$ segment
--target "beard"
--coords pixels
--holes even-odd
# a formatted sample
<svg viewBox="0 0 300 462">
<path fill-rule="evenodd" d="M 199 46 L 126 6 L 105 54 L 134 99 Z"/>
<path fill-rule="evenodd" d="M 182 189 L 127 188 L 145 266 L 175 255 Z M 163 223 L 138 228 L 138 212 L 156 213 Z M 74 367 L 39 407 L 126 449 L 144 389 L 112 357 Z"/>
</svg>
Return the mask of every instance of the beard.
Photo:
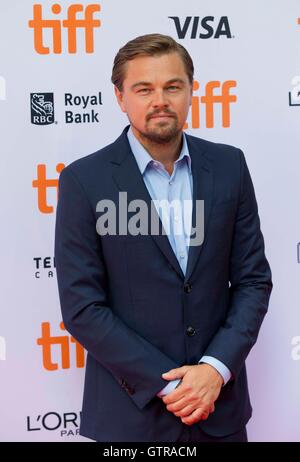
<svg viewBox="0 0 300 462">
<path fill-rule="evenodd" d="M 166 144 L 175 139 L 176 139 L 181 132 L 181 129 L 178 128 L 178 121 L 177 117 L 172 115 L 172 117 L 159 121 L 154 118 L 150 118 L 146 123 L 145 131 L 142 131 L 135 127 L 135 129 L 140 133 L 141 137 L 146 139 L 152 143 L 161 144 Z"/>
</svg>

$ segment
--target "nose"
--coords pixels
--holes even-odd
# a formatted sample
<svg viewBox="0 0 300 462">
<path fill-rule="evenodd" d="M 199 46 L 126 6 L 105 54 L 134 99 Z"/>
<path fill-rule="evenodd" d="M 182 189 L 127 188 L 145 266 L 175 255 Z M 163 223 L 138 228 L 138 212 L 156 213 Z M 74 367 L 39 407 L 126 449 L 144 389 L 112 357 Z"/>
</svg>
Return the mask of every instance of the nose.
<svg viewBox="0 0 300 462">
<path fill-rule="evenodd" d="M 168 107 L 169 105 L 168 99 L 167 98 L 163 90 L 155 90 L 157 91 L 153 92 L 152 105 L 154 108 L 163 107 Z"/>
</svg>

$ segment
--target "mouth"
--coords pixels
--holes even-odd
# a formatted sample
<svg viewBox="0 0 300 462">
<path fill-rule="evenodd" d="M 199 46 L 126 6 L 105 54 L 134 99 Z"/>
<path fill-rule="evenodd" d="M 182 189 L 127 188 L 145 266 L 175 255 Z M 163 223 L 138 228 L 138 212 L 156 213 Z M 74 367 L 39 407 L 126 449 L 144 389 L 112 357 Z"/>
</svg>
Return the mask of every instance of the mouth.
<svg viewBox="0 0 300 462">
<path fill-rule="evenodd" d="M 171 118 L 174 116 L 168 115 L 156 115 L 149 118 L 154 119 L 162 119 Z"/>
</svg>

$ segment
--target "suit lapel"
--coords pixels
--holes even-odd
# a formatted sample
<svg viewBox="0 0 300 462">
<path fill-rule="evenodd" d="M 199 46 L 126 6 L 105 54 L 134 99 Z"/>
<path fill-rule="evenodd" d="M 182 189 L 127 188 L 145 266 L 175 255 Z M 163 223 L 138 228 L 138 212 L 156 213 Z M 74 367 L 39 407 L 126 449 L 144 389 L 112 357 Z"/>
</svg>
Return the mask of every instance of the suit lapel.
<svg viewBox="0 0 300 462">
<path fill-rule="evenodd" d="M 148 231 L 158 247 L 181 278 L 185 279 L 182 270 L 174 253 L 172 247 L 166 234 L 161 234 L 156 235 L 151 233 L 151 214 L 151 197 L 149 193 L 130 147 L 126 133 L 129 127 L 127 126 L 119 138 L 114 142 L 115 154 L 111 161 L 115 166 L 113 178 L 118 187 L 119 191 L 126 191 L 128 203 L 131 201 L 138 199 L 142 200 L 147 204 L 148 216 L 148 222 L 149 226 Z M 160 218 L 154 206 L 152 209 L 156 216 L 161 230 L 163 227 Z"/>
<path fill-rule="evenodd" d="M 211 207 L 213 188 L 213 174 L 212 167 L 208 159 L 203 155 L 204 151 L 197 142 L 194 141 L 193 137 L 187 135 L 187 140 L 191 161 L 193 181 L 193 198 L 192 221 L 193 228 L 195 228 L 197 223 L 196 220 L 196 200 L 204 200 L 204 238 L 201 245 L 194 246 L 190 246 L 189 249 L 187 267 L 185 277 L 185 281 L 189 280 L 195 267 L 196 263 L 200 257 L 201 252 L 205 241 L 207 237 L 207 231 L 208 223 Z"/>
<path fill-rule="evenodd" d="M 151 197 L 145 184 L 129 144 L 127 137 L 128 125 L 123 131 L 119 138 L 114 143 L 114 148 L 111 161 L 114 166 L 113 178 L 119 190 L 127 192 L 127 200 L 128 202 L 138 199 L 142 200 L 147 204 L 149 229 L 148 230 L 156 244 L 172 266 L 182 279 L 187 280 L 189 279 L 202 250 L 203 244 L 199 246 L 190 246 L 189 250 L 186 275 L 184 275 L 174 252 L 166 234 L 155 235 L 151 233 L 150 223 Z M 192 226 L 196 227 L 195 204 L 197 199 L 204 199 L 204 237 L 206 234 L 207 224 L 211 205 L 212 189 L 212 170 L 209 161 L 203 156 L 203 152 L 197 143 L 187 134 L 187 139 L 189 151 L 192 160 L 193 190 L 193 199 Z M 156 215 L 161 229 L 164 228 L 154 206 L 153 211 Z"/>
</svg>

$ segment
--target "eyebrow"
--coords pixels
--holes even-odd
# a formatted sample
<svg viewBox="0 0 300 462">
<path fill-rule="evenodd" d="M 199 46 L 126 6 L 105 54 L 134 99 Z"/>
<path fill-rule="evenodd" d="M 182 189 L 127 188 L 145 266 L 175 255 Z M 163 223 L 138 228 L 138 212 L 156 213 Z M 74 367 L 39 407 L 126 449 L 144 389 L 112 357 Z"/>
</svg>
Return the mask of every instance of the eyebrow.
<svg viewBox="0 0 300 462">
<path fill-rule="evenodd" d="M 142 85 L 144 86 L 148 86 L 152 85 L 151 82 L 144 81 L 140 81 L 138 82 L 137 82 L 130 87 L 132 90 L 137 87 Z M 179 78 L 174 78 L 169 80 L 165 83 L 168 84 L 177 82 L 183 84 L 187 83 L 183 80 L 184 79 Z"/>
</svg>

